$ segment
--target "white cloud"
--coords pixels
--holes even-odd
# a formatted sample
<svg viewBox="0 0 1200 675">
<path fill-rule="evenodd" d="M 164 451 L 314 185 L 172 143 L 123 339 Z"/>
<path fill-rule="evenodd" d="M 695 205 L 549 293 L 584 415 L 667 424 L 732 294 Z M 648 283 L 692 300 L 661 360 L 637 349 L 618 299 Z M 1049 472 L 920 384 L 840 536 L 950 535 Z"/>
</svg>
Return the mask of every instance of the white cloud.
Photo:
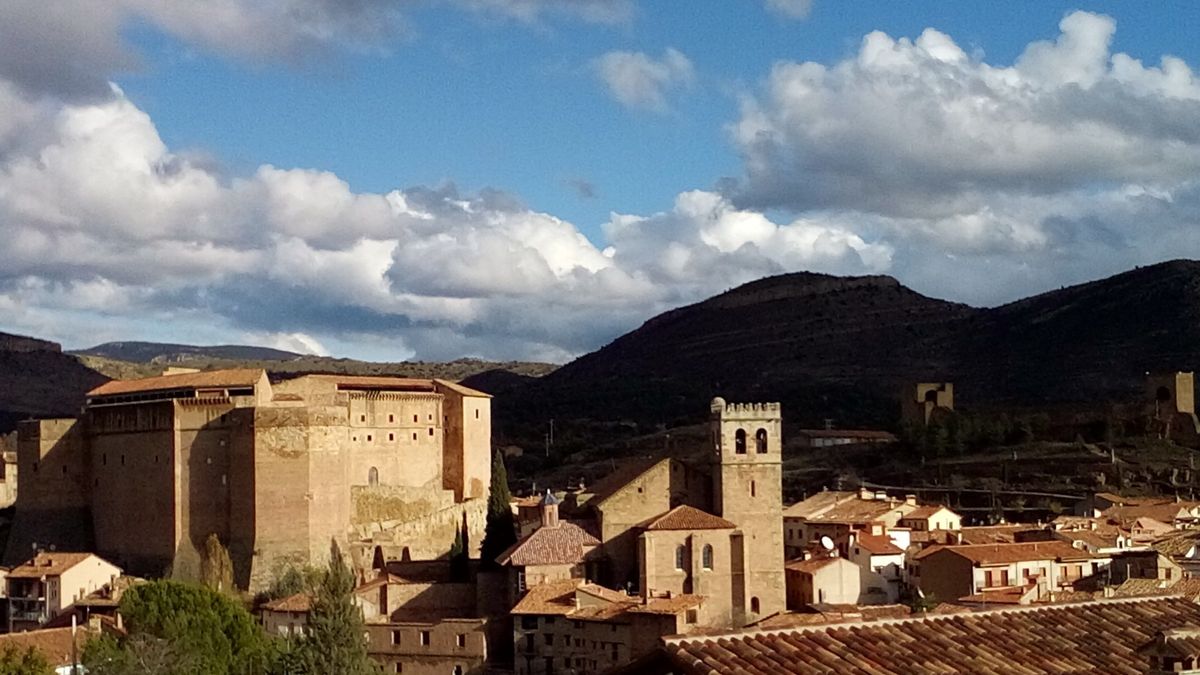
<svg viewBox="0 0 1200 675">
<path fill-rule="evenodd" d="M 766 6 L 768 10 L 786 18 L 793 19 L 802 19 L 807 18 L 811 11 L 812 7 L 812 0 L 766 0 Z"/>
<path fill-rule="evenodd" d="M 641 52 L 612 51 L 595 60 L 594 66 L 599 76 L 613 97 L 627 107 L 647 109 L 662 112 L 668 109 L 667 97 L 669 92 L 691 86 L 695 78 L 694 66 L 685 55 L 674 49 L 668 48 L 659 60 Z"/>
</svg>

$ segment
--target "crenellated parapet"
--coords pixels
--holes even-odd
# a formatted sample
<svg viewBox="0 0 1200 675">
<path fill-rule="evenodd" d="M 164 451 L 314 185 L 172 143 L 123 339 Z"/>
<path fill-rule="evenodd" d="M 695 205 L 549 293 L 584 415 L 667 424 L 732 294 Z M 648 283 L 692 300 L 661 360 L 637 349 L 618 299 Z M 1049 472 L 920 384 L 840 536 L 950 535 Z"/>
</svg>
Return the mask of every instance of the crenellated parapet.
<svg viewBox="0 0 1200 675">
<path fill-rule="evenodd" d="M 776 418 L 781 416 L 781 404 L 777 402 L 727 403 L 724 399 L 717 397 L 711 402 L 711 411 L 714 418 L 731 421 L 742 420 L 758 420 L 766 418 Z"/>
</svg>

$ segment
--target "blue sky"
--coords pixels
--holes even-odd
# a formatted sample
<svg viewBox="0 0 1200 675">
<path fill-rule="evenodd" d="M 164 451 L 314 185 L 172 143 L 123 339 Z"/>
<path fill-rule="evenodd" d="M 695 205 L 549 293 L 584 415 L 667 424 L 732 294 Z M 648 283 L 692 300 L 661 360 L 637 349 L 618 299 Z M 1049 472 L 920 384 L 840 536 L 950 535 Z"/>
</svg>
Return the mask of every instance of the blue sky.
<svg viewBox="0 0 1200 675">
<path fill-rule="evenodd" d="M 565 360 L 603 344 L 654 314 L 767 274 L 795 271 L 889 274 L 929 295 L 988 306 L 1166 258 L 1200 256 L 1200 81 L 1200 3 L 838 3 L 816 0 L 743 0 L 697 3 L 614 0 L 431 0 L 427 2 L 300 0 L 183 5 L 162 0 L 15 0 L 0 8 L 0 129 L 0 231 L 15 251 L 0 275 L 0 330 L 33 333 L 79 346 L 110 339 L 246 342 L 377 359 L 480 357 Z"/>
</svg>

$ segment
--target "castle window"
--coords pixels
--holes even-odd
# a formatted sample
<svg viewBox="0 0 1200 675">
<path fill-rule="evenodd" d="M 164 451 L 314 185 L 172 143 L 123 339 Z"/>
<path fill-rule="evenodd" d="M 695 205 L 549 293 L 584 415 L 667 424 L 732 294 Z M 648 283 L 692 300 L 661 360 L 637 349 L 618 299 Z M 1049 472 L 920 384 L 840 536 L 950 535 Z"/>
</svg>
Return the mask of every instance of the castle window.
<svg viewBox="0 0 1200 675">
<path fill-rule="evenodd" d="M 683 570 L 684 568 L 686 551 L 684 546 L 682 544 L 676 548 L 675 555 L 675 570 Z"/>
<path fill-rule="evenodd" d="M 368 484 L 371 486 L 378 486 L 378 469 L 372 466 L 369 470 L 368 475 Z"/>
<path fill-rule="evenodd" d="M 413 422 L 416 423 L 419 421 L 418 415 L 414 414 L 413 417 Z"/>
<path fill-rule="evenodd" d="M 398 630 L 392 630 L 392 644 L 397 645 L 401 644 L 401 637 L 402 633 Z"/>
<path fill-rule="evenodd" d="M 735 432 L 735 454 L 746 454 L 747 450 L 746 448 L 747 440 L 747 436 L 745 430 L 740 429 Z"/>
<path fill-rule="evenodd" d="M 430 643 L 430 631 L 420 631 L 420 644 L 427 647 Z"/>
<path fill-rule="evenodd" d="M 389 433 L 388 436 L 388 440 L 390 441 L 394 441 L 395 439 L 394 433 Z"/>
<path fill-rule="evenodd" d="M 67 467 L 65 464 L 61 467 L 62 473 L 64 475 L 68 474 L 67 473 Z"/>
<path fill-rule="evenodd" d="M 760 602 L 758 597 L 751 597 L 751 612 L 756 614 L 760 612 Z"/>
<path fill-rule="evenodd" d="M 475 416 L 475 419 L 480 419 L 480 411 L 477 407 L 474 412 Z"/>
<path fill-rule="evenodd" d="M 373 436 L 369 434 L 366 437 L 366 441 L 368 442 L 372 442 L 373 440 Z"/>
<path fill-rule="evenodd" d="M 393 414 L 389 414 L 388 418 L 388 422 L 391 423 L 395 422 L 394 421 L 394 416 Z"/>
<path fill-rule="evenodd" d="M 766 429 L 759 428 L 756 433 L 756 450 L 758 454 L 763 454 L 767 453 L 768 443 L 768 435 Z"/>
<path fill-rule="evenodd" d="M 750 496 L 755 498 L 756 494 L 756 481 L 752 480 L 751 479 L 750 486 Z"/>
<path fill-rule="evenodd" d="M 713 570 L 713 547 L 707 544 L 703 547 L 702 554 L 702 567 L 707 570 Z"/>
<path fill-rule="evenodd" d="M 433 436 L 434 434 L 434 430 L 431 426 L 428 430 L 428 434 L 429 436 Z"/>
<path fill-rule="evenodd" d="M 366 416 L 364 415 L 360 415 L 360 422 L 365 422 L 366 420 Z"/>
</svg>

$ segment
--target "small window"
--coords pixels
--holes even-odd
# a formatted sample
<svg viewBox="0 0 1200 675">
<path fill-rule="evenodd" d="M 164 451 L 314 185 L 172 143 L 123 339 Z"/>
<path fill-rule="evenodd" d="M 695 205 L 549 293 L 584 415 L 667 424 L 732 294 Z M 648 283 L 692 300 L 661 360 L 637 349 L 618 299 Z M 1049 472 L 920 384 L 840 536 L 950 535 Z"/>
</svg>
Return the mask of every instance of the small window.
<svg viewBox="0 0 1200 675">
<path fill-rule="evenodd" d="M 102 453 L 102 465 L 107 465 L 107 455 L 106 453 Z"/>
<path fill-rule="evenodd" d="M 373 440 L 373 435 L 368 434 L 366 437 L 366 441 L 368 442 L 372 442 Z"/>
<path fill-rule="evenodd" d="M 475 419 L 480 419 L 480 411 L 479 409 L 475 409 L 474 413 L 475 417 Z"/>
<path fill-rule="evenodd" d="M 414 433 L 412 433 L 412 440 L 415 441 L 417 440 L 417 435 L 414 431 Z"/>
<path fill-rule="evenodd" d="M 456 645 L 460 648 L 464 648 L 466 645 L 466 635 L 461 633 L 456 635 Z"/>
<path fill-rule="evenodd" d="M 756 481 L 751 479 L 750 484 L 750 496 L 755 498 L 756 494 Z"/>
<path fill-rule="evenodd" d="M 434 430 L 431 426 L 428 430 L 428 434 L 429 436 L 433 436 L 434 434 Z"/>
<path fill-rule="evenodd" d="M 388 421 L 389 423 L 393 423 L 394 421 L 394 416 L 393 414 L 389 414 L 388 417 Z"/>
<path fill-rule="evenodd" d="M 61 468 L 62 474 L 65 475 L 67 474 L 67 467 L 65 463 Z"/>
<path fill-rule="evenodd" d="M 693 624 L 697 623 L 698 619 L 698 613 L 696 609 L 689 609 L 686 613 L 686 622 L 689 624 Z"/>
<path fill-rule="evenodd" d="M 364 415 L 360 415 L 360 422 L 365 422 L 366 420 L 366 416 Z"/>
<path fill-rule="evenodd" d="M 401 631 L 397 630 L 393 630 L 391 633 L 391 643 L 394 645 L 400 645 L 402 639 L 401 635 L 402 635 Z"/>
<path fill-rule="evenodd" d="M 413 423 L 417 423 L 419 420 L 418 415 L 414 414 L 413 417 Z"/>
<path fill-rule="evenodd" d="M 378 469 L 373 466 L 369 468 L 368 477 L 368 486 L 377 486 L 379 481 Z"/>
<path fill-rule="evenodd" d="M 675 558 L 675 570 L 684 570 L 686 552 L 685 547 L 681 545 L 676 547 Z"/>
<path fill-rule="evenodd" d="M 403 673 L 403 663 L 401 662 L 396 662 L 394 665 L 394 672 L 397 673 Z"/>
<path fill-rule="evenodd" d="M 521 618 L 521 628 L 526 630 L 537 629 L 537 617 L 530 615 L 523 615 Z"/>
<path fill-rule="evenodd" d="M 120 462 L 121 466 L 125 466 L 125 456 L 123 453 L 120 457 Z"/>
<path fill-rule="evenodd" d="M 430 631 L 420 631 L 420 644 L 427 647 L 430 643 Z"/>
<path fill-rule="evenodd" d="M 751 597 L 751 612 L 756 614 L 760 612 L 760 602 L 758 597 Z"/>
<path fill-rule="evenodd" d="M 768 450 L 768 434 L 766 429 L 761 428 L 757 430 L 755 438 L 756 442 L 756 452 L 759 454 L 765 454 Z"/>
<path fill-rule="evenodd" d="M 553 641 L 554 635 L 547 632 L 544 636 L 544 641 L 547 646 L 553 646 Z"/>
<path fill-rule="evenodd" d="M 746 446 L 747 442 L 747 435 L 744 429 L 738 429 L 735 434 L 735 454 L 746 454 L 747 452 Z"/>
<path fill-rule="evenodd" d="M 713 570 L 713 547 L 707 544 L 703 547 L 702 554 L 702 565 L 705 570 Z"/>
<path fill-rule="evenodd" d="M 388 436 L 388 441 L 394 441 L 395 439 L 394 433 L 389 433 Z"/>
<path fill-rule="evenodd" d="M 39 462 L 35 461 L 32 465 L 32 468 L 35 473 L 38 471 L 39 466 Z"/>
</svg>

